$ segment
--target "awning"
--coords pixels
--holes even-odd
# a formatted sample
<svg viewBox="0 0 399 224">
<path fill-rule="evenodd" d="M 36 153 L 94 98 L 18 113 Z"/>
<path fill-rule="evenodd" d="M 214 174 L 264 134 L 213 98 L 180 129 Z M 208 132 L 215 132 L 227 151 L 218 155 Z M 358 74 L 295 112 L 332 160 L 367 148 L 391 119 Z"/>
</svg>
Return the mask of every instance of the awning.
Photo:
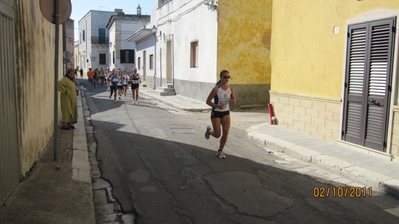
<svg viewBox="0 0 399 224">
<path fill-rule="evenodd" d="M 152 30 L 153 29 L 143 28 L 139 30 L 130 37 L 127 39 L 125 40 L 128 42 L 136 42 L 144 39 L 152 35 L 153 35 Z"/>
</svg>

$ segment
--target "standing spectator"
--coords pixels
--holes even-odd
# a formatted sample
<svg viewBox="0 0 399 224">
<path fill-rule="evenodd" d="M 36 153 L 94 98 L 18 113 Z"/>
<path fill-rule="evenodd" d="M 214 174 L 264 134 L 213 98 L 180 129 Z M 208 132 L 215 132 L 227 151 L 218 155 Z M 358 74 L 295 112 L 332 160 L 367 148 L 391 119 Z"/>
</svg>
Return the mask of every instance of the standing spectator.
<svg viewBox="0 0 399 224">
<path fill-rule="evenodd" d="M 80 79 L 84 78 L 83 77 L 83 69 L 82 68 L 79 70 L 80 74 Z"/>
<path fill-rule="evenodd" d="M 89 85 L 89 86 L 90 91 L 92 87 L 94 82 L 94 73 L 90 67 L 89 70 L 87 73 Z"/>
<path fill-rule="evenodd" d="M 77 109 L 77 98 L 78 90 L 76 87 L 74 80 L 75 73 L 74 69 L 68 69 L 66 74 L 58 83 L 58 89 L 60 93 L 61 110 L 62 114 L 62 120 L 63 124 L 62 129 L 67 130 L 76 129 L 72 124 L 77 123 L 78 114 Z"/>
</svg>

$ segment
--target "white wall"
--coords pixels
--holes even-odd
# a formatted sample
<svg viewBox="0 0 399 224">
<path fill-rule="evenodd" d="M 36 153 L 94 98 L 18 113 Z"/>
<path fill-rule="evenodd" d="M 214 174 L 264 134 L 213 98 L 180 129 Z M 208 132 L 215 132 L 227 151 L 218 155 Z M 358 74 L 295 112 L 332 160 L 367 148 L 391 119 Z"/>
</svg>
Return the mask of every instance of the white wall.
<svg viewBox="0 0 399 224">
<path fill-rule="evenodd" d="M 109 46 L 109 57 L 108 66 L 110 69 L 111 70 L 115 68 L 115 65 L 113 61 L 113 51 L 115 51 L 115 46 L 116 48 L 115 41 L 115 34 L 116 32 L 115 27 L 115 23 L 113 23 L 110 28 L 109 31 L 109 40 L 111 44 Z M 115 57 L 116 59 L 116 54 Z M 115 61 L 116 63 L 116 60 Z"/>
<path fill-rule="evenodd" d="M 137 48 L 136 57 L 136 67 L 138 71 L 138 73 L 143 74 L 143 65 L 144 67 L 145 65 L 146 73 L 146 82 L 153 83 L 154 75 L 155 62 L 156 56 L 154 51 L 155 45 L 154 47 L 155 39 L 154 35 L 152 35 L 140 41 L 136 42 L 136 50 Z M 150 69 L 150 55 L 153 55 L 154 59 L 153 69 Z M 144 65 L 144 61 L 143 54 L 144 50 L 146 53 L 146 64 Z M 141 62 L 140 69 L 138 66 L 138 58 L 140 58 Z M 157 86 L 159 86 L 159 83 L 157 83 Z"/>
<path fill-rule="evenodd" d="M 98 28 L 105 28 L 108 22 L 110 17 L 117 13 L 113 12 L 102 11 L 90 10 L 79 22 L 79 65 L 83 68 L 85 75 L 90 67 L 94 69 L 102 67 L 106 68 L 108 65 L 99 65 L 99 52 L 105 52 L 107 56 L 106 60 L 107 64 L 110 60 L 108 53 L 106 53 L 108 49 L 108 44 L 100 44 L 92 45 L 91 37 L 98 37 Z M 83 29 L 85 32 L 85 41 L 82 40 L 82 35 Z M 108 38 L 108 31 L 106 30 L 105 34 Z"/>
<path fill-rule="evenodd" d="M 134 20 L 116 20 L 112 25 L 109 32 L 110 38 L 110 42 L 113 43 L 109 50 L 110 50 L 112 56 L 112 51 L 115 51 L 115 63 L 112 63 L 112 57 L 109 66 L 111 69 L 114 68 L 129 71 L 127 72 L 132 72 L 137 65 L 137 57 L 136 46 L 135 42 L 127 42 L 126 40 L 130 37 L 137 31 L 143 27 L 143 22 L 140 21 L 136 19 Z M 135 50 L 135 63 L 120 63 L 120 49 L 125 50 Z"/>
<path fill-rule="evenodd" d="M 173 39 L 172 49 L 174 54 L 173 59 L 174 63 L 173 68 L 173 79 L 185 80 L 195 82 L 215 83 L 216 79 L 217 41 L 217 11 L 211 10 L 207 5 L 203 4 L 204 0 L 174 0 L 163 6 L 154 13 L 155 15 L 152 19 L 152 23 L 158 27 L 157 36 L 161 30 L 162 34 L 157 44 L 157 65 L 162 64 L 161 71 L 156 74 L 162 74 L 162 78 L 166 78 L 166 43 L 168 39 Z M 190 68 L 190 42 L 198 40 L 199 51 L 198 58 L 198 68 Z M 162 55 L 159 55 L 158 48 L 162 48 Z M 161 63 L 158 61 L 162 59 Z"/>
</svg>

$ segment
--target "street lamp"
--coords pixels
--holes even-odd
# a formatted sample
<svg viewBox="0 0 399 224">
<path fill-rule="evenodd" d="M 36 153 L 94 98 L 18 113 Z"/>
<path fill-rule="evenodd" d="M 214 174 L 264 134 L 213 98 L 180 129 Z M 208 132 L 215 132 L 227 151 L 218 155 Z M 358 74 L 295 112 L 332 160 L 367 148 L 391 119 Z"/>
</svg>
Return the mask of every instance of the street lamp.
<svg viewBox="0 0 399 224">
<path fill-rule="evenodd" d="M 155 40 L 154 47 L 154 86 L 153 88 L 155 91 L 156 87 L 156 71 L 157 67 L 156 64 L 157 66 L 156 59 L 156 55 L 157 57 L 156 50 L 157 38 L 156 34 L 157 32 L 157 28 L 154 24 L 152 28 L 152 32 L 154 35 Z"/>
</svg>

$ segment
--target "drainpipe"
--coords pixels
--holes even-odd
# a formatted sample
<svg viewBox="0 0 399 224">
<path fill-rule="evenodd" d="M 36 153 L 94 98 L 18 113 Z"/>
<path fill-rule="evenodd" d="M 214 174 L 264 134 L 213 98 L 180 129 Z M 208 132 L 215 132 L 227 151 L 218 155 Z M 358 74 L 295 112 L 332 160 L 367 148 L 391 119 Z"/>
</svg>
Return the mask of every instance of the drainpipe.
<svg viewBox="0 0 399 224">
<path fill-rule="evenodd" d="M 152 31 L 154 35 L 155 40 L 154 49 L 154 79 L 153 86 L 154 84 L 153 90 L 157 89 L 156 88 L 156 75 L 157 65 L 156 67 L 157 63 L 156 59 L 157 53 L 156 54 L 157 44 L 157 34 L 156 36 L 157 30 L 157 28 L 154 24 L 152 30 Z"/>
<path fill-rule="evenodd" d="M 58 139 L 58 81 L 59 65 L 58 67 L 59 61 L 59 21 L 60 17 L 59 13 L 60 9 L 59 0 L 54 0 L 54 9 L 55 31 L 55 54 L 54 75 L 55 73 L 54 82 L 54 134 L 53 138 L 54 142 L 54 161 L 57 161 Z"/>
</svg>

